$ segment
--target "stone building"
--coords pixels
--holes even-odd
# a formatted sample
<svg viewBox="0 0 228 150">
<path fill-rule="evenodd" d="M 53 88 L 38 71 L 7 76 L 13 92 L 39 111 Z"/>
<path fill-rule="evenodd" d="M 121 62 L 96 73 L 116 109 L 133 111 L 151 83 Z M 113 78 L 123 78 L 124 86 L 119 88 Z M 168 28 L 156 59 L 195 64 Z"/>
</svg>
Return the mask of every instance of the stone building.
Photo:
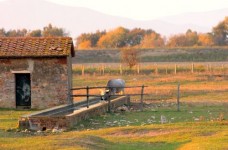
<svg viewBox="0 0 228 150">
<path fill-rule="evenodd" d="M 70 97 L 72 85 L 72 67 L 71 58 L 75 56 L 73 43 L 71 38 L 67 37 L 54 37 L 42 38 L 20 37 L 8 38 L 0 38 L 0 108 L 40 108 L 38 109 L 48 108 L 63 104 L 71 103 L 73 101 Z"/>
</svg>

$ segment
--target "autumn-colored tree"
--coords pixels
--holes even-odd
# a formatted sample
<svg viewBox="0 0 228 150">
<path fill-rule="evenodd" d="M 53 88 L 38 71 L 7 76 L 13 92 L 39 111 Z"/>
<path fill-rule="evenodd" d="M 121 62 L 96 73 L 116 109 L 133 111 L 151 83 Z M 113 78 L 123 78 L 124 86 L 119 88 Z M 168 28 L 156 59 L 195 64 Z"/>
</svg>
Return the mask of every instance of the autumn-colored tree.
<svg viewBox="0 0 228 150">
<path fill-rule="evenodd" d="M 101 36 L 107 33 L 105 32 L 107 31 L 98 31 L 100 30 L 96 31 L 96 33 L 84 33 L 82 34 L 76 38 L 76 43 L 78 44 L 76 44 L 79 49 L 80 46 L 80 49 L 84 49 L 85 47 L 88 48 L 92 48 L 97 47 L 97 43 Z M 89 46 L 91 47 L 88 47 Z"/>
<path fill-rule="evenodd" d="M 198 45 L 201 46 L 210 46 L 214 45 L 213 39 L 212 35 L 208 33 L 206 34 L 200 33 L 202 34 L 198 34 Z"/>
<path fill-rule="evenodd" d="M 164 46 L 164 40 L 159 34 L 154 31 L 150 29 L 146 30 L 145 29 L 135 28 L 131 30 L 122 27 L 118 27 L 108 32 L 104 32 L 88 33 L 84 33 L 82 34 L 76 39 L 78 48 L 82 49 L 86 47 L 89 48 L 88 46 L 91 45 L 90 49 L 91 48 L 97 47 L 102 48 L 115 48 L 130 47 L 139 46 L 142 42 L 143 38 L 144 40 L 145 35 L 150 35 L 145 39 L 144 43 L 145 43 L 150 39 L 151 43 L 150 41 L 149 47 L 159 47 Z M 89 43 L 88 41 L 90 41 L 90 45 Z"/>
<path fill-rule="evenodd" d="M 149 34 L 153 32 L 153 30 L 149 29 L 150 30 L 146 30 L 139 28 L 135 28 L 131 30 L 130 30 L 127 37 L 127 46 L 134 47 L 132 46 L 140 45 L 143 39 L 146 34 Z"/>
<path fill-rule="evenodd" d="M 121 49 L 121 51 L 122 63 L 127 65 L 131 69 L 136 65 L 139 63 L 139 51 L 133 48 L 124 48 L 126 49 Z"/>
<path fill-rule="evenodd" d="M 55 27 L 50 24 L 48 26 L 44 27 L 42 32 L 42 36 L 46 37 L 61 36 L 59 37 L 68 36 L 68 33 L 65 32 L 63 28 L 61 28 Z"/>
<path fill-rule="evenodd" d="M 78 46 L 77 48 L 80 49 L 88 49 L 92 47 L 91 45 L 91 41 L 89 40 L 88 40 L 81 42 Z"/>
<path fill-rule="evenodd" d="M 161 35 L 155 32 L 153 32 L 150 34 L 145 35 L 141 43 L 141 47 L 144 48 L 148 48 L 163 47 L 164 45 L 164 39 L 160 36 Z"/>
<path fill-rule="evenodd" d="M 184 46 L 187 40 L 185 34 L 176 34 L 178 35 L 174 35 L 170 37 L 168 41 L 167 46 L 172 47 L 179 47 Z"/>
<path fill-rule="evenodd" d="M 212 31 L 213 35 L 214 43 L 217 45 L 228 45 L 228 16 L 226 16 L 224 20 L 218 23 L 218 25 L 214 27 Z"/>
<path fill-rule="evenodd" d="M 127 34 L 129 31 L 129 30 L 122 27 L 119 27 L 113 30 L 108 32 L 100 38 L 97 44 L 98 47 L 103 48 L 120 48 L 126 46 L 127 40 Z"/>
<path fill-rule="evenodd" d="M 186 33 L 184 34 L 180 34 L 174 35 L 170 37 L 167 43 L 167 46 L 172 47 L 180 47 L 195 46 L 198 44 L 198 37 L 197 32 L 194 32 L 189 29 L 188 29 Z"/>
<path fill-rule="evenodd" d="M 90 35 L 90 39 L 91 45 L 92 47 L 96 47 L 97 45 L 98 40 L 99 42 L 100 37 L 101 37 L 106 34 L 106 33 L 105 29 L 104 31 L 98 31 L 100 30 L 96 31 L 96 33 Z"/>
</svg>

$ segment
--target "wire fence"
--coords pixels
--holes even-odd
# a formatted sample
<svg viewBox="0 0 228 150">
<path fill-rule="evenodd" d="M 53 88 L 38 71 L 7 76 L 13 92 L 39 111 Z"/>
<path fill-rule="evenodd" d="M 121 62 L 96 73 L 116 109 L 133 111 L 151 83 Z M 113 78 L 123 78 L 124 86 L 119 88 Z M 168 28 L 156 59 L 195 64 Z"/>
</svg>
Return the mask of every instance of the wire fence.
<svg viewBox="0 0 228 150">
<path fill-rule="evenodd" d="M 220 63 L 175 63 L 165 64 L 159 63 L 161 64 L 155 63 L 151 63 L 147 64 L 145 63 L 139 64 L 133 67 L 134 68 L 128 68 L 130 67 L 120 64 L 74 64 L 73 67 L 73 73 L 77 75 L 83 75 L 81 76 L 88 75 L 118 75 L 135 74 L 139 74 L 146 75 L 153 74 L 157 75 L 161 74 L 162 75 L 167 74 L 165 75 L 174 74 L 188 73 L 195 74 L 199 74 L 220 75 L 227 75 L 228 73 L 228 65 L 225 61 Z"/>
</svg>

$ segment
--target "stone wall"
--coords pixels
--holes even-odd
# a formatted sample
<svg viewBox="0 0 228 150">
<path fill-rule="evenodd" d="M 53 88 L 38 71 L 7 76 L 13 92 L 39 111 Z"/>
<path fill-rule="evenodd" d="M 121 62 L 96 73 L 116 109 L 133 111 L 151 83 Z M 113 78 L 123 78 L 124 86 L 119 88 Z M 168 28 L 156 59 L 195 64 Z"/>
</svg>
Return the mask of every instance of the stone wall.
<svg viewBox="0 0 228 150">
<path fill-rule="evenodd" d="M 62 57 L 60 58 L 37 58 L 31 59 L 27 58 L 19 59 L 0 59 L 0 107 L 9 108 L 16 108 L 15 80 L 15 73 L 24 73 L 22 72 L 30 73 L 31 77 L 31 108 L 36 108 L 40 109 L 47 108 L 67 103 L 68 76 L 67 71 L 67 57 Z"/>
<path fill-rule="evenodd" d="M 61 108 L 62 109 L 69 109 L 67 105 L 65 105 L 45 110 L 43 110 L 34 114 L 23 116 L 19 119 L 19 127 L 23 129 L 28 128 L 26 129 L 37 130 L 50 129 L 57 128 L 59 129 L 64 128 L 68 128 L 72 127 L 80 122 L 80 121 L 85 120 L 94 116 L 98 116 L 104 114 L 108 111 L 108 103 L 107 101 L 103 101 L 98 103 L 92 105 L 91 104 L 89 108 L 85 107 L 82 107 L 73 111 L 68 114 L 65 114 L 51 115 L 47 113 L 47 115 L 44 115 L 44 112 L 50 112 L 48 111 L 55 112 L 53 111 L 59 112 Z M 128 105 L 130 104 L 130 97 L 128 96 L 123 96 L 111 100 L 110 106 L 113 111 L 116 108 L 125 104 Z"/>
</svg>

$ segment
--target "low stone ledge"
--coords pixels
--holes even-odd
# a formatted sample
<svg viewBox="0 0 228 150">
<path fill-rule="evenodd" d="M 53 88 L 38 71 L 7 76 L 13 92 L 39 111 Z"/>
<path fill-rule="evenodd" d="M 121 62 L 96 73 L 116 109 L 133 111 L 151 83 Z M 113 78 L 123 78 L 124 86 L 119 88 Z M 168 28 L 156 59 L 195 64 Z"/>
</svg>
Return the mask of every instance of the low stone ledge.
<svg viewBox="0 0 228 150">
<path fill-rule="evenodd" d="M 75 125 L 80 122 L 80 121 L 85 120 L 91 117 L 100 115 L 106 113 L 108 109 L 108 102 L 104 101 L 100 101 L 102 102 L 94 104 L 89 107 L 90 108 L 84 107 L 74 111 L 72 107 L 68 107 L 67 105 L 56 107 L 55 107 L 58 112 L 60 108 L 63 109 L 63 108 L 68 109 L 72 109 L 71 113 L 55 116 L 56 115 L 53 116 L 46 112 L 52 111 L 51 112 L 55 111 L 55 109 L 53 108 L 39 112 L 24 116 L 19 119 L 19 127 L 22 128 L 26 128 L 32 130 L 43 130 L 56 128 L 60 129 L 65 128 L 69 128 Z M 129 105 L 130 101 L 130 97 L 128 96 L 124 96 L 112 99 L 110 103 L 111 109 L 114 109 L 125 104 Z"/>
</svg>

